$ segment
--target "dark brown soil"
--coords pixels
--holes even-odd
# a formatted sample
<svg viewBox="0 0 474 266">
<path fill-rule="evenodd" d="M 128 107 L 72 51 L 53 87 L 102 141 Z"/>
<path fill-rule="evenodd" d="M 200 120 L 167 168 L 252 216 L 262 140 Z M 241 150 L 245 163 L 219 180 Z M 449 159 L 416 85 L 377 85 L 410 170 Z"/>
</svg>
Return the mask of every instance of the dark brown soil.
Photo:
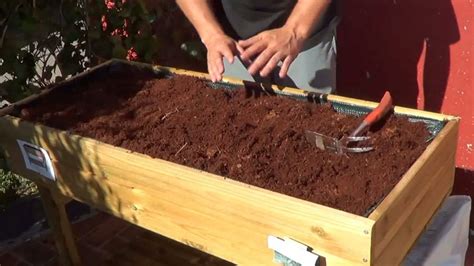
<svg viewBox="0 0 474 266">
<path fill-rule="evenodd" d="M 401 177 L 426 148 L 425 140 L 429 134 L 422 123 L 409 123 L 407 119 L 391 116 L 376 132 L 369 132 L 375 151 L 357 155 L 341 156 L 314 148 L 305 139 L 303 130 L 308 129 L 337 137 L 348 134 L 362 119 L 336 113 L 330 106 L 323 106 L 281 97 L 267 96 L 254 97 L 244 89 L 232 91 L 211 89 L 202 81 L 188 76 L 180 76 L 172 79 L 150 80 L 138 80 L 116 77 L 87 85 L 67 93 L 61 92 L 52 95 L 21 111 L 24 119 L 40 122 L 52 127 L 66 130 L 131 150 L 232 178 L 247 183 L 360 215 L 364 214 L 390 192 Z"/>
</svg>

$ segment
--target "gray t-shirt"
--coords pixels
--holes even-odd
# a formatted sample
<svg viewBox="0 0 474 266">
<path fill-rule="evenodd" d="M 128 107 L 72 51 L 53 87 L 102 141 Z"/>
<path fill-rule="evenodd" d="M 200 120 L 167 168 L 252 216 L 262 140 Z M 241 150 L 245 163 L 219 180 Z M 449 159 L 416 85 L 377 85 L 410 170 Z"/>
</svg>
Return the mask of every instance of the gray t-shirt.
<svg viewBox="0 0 474 266">
<path fill-rule="evenodd" d="M 217 7 L 217 14 L 227 33 L 235 38 L 242 39 L 248 38 L 262 31 L 283 26 L 297 2 L 296 0 L 221 0 Z M 334 0 L 323 18 L 313 33 L 314 34 L 326 27 L 329 23 L 336 15 L 336 0 Z M 221 16 L 220 12 L 224 13 Z"/>
</svg>

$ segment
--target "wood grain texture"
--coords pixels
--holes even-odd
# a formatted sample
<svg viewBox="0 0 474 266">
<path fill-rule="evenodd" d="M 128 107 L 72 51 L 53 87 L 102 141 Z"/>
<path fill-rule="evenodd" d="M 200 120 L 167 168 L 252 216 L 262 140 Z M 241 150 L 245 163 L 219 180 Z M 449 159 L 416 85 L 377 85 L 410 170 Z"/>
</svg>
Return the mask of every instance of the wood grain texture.
<svg viewBox="0 0 474 266">
<path fill-rule="evenodd" d="M 61 193 L 92 205 L 131 222 L 222 258 L 240 264 L 272 264 L 272 253 L 267 247 L 267 235 L 288 236 L 312 247 L 332 265 L 345 264 L 370 264 L 371 230 L 374 222 L 369 219 L 265 190 L 208 173 L 132 152 L 93 140 L 72 135 L 49 128 L 20 121 L 14 118 L 0 120 L 0 126 L 10 128 L 1 134 L 2 139 L 11 144 L 17 138 L 36 144 L 48 150 L 53 161 L 58 177 L 57 183 L 48 183 L 53 187 L 57 187 Z M 21 174 L 30 172 L 23 167 L 19 152 L 15 158 L 9 156 L 13 170 Z M 8 151 L 17 148 L 12 145 L 6 144 Z"/>
<path fill-rule="evenodd" d="M 403 257 L 399 254 L 405 254 L 418 237 L 416 233 L 421 231 L 441 204 L 446 195 L 450 192 L 454 181 L 454 172 L 455 150 L 458 132 L 458 120 L 451 120 L 439 134 L 391 192 L 369 217 L 375 221 L 373 240 L 374 247 L 372 257 L 377 258 L 381 257 L 390 258 L 391 263 L 399 263 Z M 397 252 L 396 256 L 391 253 Z"/>
<path fill-rule="evenodd" d="M 55 245 L 57 249 L 60 261 L 62 265 L 71 266 L 76 266 L 81 265 L 81 261 L 75 242 L 70 223 L 65 210 L 65 198 L 63 201 L 63 196 L 59 195 L 40 185 L 38 187 L 46 216 L 53 235 L 55 240 Z"/>
</svg>

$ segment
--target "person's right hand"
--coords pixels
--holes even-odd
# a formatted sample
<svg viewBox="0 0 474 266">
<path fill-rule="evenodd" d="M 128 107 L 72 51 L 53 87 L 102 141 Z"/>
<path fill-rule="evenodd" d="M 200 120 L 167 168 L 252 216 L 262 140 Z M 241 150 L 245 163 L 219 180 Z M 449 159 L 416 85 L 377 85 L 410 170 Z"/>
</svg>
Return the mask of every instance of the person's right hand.
<svg viewBox="0 0 474 266">
<path fill-rule="evenodd" d="M 224 72 L 224 67 L 223 60 L 224 56 L 229 62 L 229 63 L 233 63 L 235 54 L 236 55 L 239 53 L 243 52 L 243 49 L 239 46 L 237 42 L 228 36 L 224 34 L 215 34 L 203 41 L 207 49 L 207 57 L 208 71 L 213 82 L 222 80 L 222 76 Z"/>
</svg>

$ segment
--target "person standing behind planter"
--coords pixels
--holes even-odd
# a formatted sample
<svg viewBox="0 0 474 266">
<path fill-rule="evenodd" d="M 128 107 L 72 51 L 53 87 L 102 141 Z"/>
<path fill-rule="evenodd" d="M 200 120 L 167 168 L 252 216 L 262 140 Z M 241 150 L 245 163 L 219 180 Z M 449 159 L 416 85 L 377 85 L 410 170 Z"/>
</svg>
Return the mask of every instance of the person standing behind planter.
<svg viewBox="0 0 474 266">
<path fill-rule="evenodd" d="M 196 29 L 207 50 L 208 71 L 213 82 L 220 81 L 224 75 L 241 79 L 262 82 L 270 82 L 278 85 L 296 87 L 310 91 L 333 93 L 335 89 L 336 53 L 335 33 L 339 19 L 336 13 L 336 0 L 218 0 L 213 2 L 208 0 L 177 0 L 178 5 Z"/>
</svg>

